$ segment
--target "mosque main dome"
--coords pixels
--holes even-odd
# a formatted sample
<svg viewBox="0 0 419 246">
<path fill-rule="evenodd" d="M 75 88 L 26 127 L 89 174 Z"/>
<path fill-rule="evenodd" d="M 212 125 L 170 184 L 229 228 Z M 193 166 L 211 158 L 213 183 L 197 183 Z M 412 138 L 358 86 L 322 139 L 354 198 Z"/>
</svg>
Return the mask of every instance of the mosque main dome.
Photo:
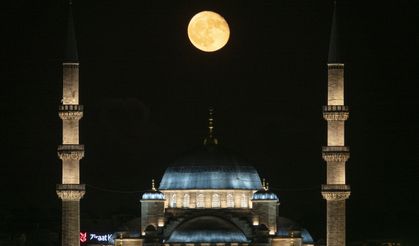
<svg viewBox="0 0 419 246">
<path fill-rule="evenodd" d="M 204 144 L 204 145 L 189 152 L 176 159 L 166 170 L 161 181 L 159 190 L 176 190 L 199 189 L 233 189 L 258 190 L 262 188 L 260 178 L 256 170 L 243 158 L 235 153 L 229 151 L 217 144 Z"/>
</svg>

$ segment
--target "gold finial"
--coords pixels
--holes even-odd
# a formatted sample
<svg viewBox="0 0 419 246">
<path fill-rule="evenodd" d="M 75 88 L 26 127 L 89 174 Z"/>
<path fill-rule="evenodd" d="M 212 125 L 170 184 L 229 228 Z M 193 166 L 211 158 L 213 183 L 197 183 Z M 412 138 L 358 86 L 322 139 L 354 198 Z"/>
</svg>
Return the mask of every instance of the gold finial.
<svg viewBox="0 0 419 246">
<path fill-rule="evenodd" d="M 269 188 L 269 183 L 267 181 L 266 185 L 266 189 L 268 192 Z"/>
<path fill-rule="evenodd" d="M 213 115 L 214 117 L 214 111 L 213 107 L 209 107 L 208 127 L 208 135 L 204 140 L 204 145 L 207 145 L 214 144 L 214 145 L 218 144 L 218 140 L 217 139 L 214 135 L 215 135 L 214 132 L 214 120 Z"/>
<path fill-rule="evenodd" d="M 264 190 L 266 190 L 265 179 L 264 177 L 262 180 L 262 186 Z"/>
<path fill-rule="evenodd" d="M 155 191 L 156 191 L 155 185 L 155 181 L 156 180 L 152 179 L 152 190 Z"/>
</svg>

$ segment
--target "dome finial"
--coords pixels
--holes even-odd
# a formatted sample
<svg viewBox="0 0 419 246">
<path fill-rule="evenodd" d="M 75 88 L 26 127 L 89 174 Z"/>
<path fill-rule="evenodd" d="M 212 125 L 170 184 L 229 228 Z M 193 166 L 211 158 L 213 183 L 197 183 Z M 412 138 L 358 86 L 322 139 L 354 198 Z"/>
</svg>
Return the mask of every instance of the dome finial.
<svg viewBox="0 0 419 246">
<path fill-rule="evenodd" d="M 204 140 L 204 145 L 214 145 L 218 144 L 218 141 L 214 133 L 215 132 L 214 128 L 214 117 L 213 119 L 214 113 L 214 109 L 213 107 L 209 107 L 208 127 L 208 134 L 206 138 Z"/>
<path fill-rule="evenodd" d="M 156 191 L 155 185 L 155 181 L 156 180 L 152 179 L 152 190 L 155 191 Z"/>
<path fill-rule="evenodd" d="M 262 186 L 264 190 L 266 190 L 265 179 L 264 177 L 262 180 Z"/>
<path fill-rule="evenodd" d="M 266 189 L 267 192 L 269 189 L 269 183 L 267 181 L 266 186 L 265 190 Z"/>
</svg>

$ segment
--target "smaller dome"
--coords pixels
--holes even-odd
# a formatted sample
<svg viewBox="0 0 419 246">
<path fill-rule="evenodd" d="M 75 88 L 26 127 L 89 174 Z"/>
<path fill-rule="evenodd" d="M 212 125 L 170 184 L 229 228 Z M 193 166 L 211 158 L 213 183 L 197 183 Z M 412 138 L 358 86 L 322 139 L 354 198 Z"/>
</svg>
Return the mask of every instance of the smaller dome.
<svg viewBox="0 0 419 246">
<path fill-rule="evenodd" d="M 262 184 L 263 188 L 259 190 L 253 194 L 252 200 L 274 200 L 278 201 L 279 200 L 278 196 L 274 193 L 270 191 L 269 190 L 269 186 L 267 182 L 265 185 L 265 179 L 263 179 Z"/>
<path fill-rule="evenodd" d="M 147 191 L 149 192 L 145 192 L 142 196 L 142 200 L 163 200 L 165 199 L 164 194 L 159 191 Z"/>
<path fill-rule="evenodd" d="M 152 186 L 151 190 L 150 190 L 146 192 L 142 195 L 142 200 L 165 200 L 164 194 L 163 193 L 159 191 L 155 188 L 154 179 L 152 179 Z"/>
<path fill-rule="evenodd" d="M 267 190 L 263 189 L 258 191 L 253 194 L 252 200 L 279 200 L 278 196 L 272 192 L 271 192 Z"/>
</svg>

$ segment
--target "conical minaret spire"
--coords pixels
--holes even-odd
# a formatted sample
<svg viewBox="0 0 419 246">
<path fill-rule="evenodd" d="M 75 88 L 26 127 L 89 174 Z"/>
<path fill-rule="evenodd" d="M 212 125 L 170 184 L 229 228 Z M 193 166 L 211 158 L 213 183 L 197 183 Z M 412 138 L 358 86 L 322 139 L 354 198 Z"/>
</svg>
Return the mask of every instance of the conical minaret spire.
<svg viewBox="0 0 419 246">
<path fill-rule="evenodd" d="M 218 143 L 218 141 L 216 137 L 215 136 L 215 130 L 214 113 L 214 109 L 211 107 L 209 107 L 208 127 L 208 134 L 206 138 L 204 140 L 204 145 L 217 145 Z"/>
<path fill-rule="evenodd" d="M 328 59 L 328 63 L 343 63 L 343 61 L 341 55 L 339 38 L 338 21 L 338 15 L 337 11 L 336 1 L 334 1 L 334 7 L 332 21 L 330 36 L 329 48 Z"/>
<path fill-rule="evenodd" d="M 78 62 L 79 58 L 78 57 L 77 43 L 76 38 L 74 24 L 72 9 L 72 2 L 73 1 L 69 0 L 68 14 L 67 25 L 67 34 L 65 46 L 64 61 L 69 62 Z"/>
<path fill-rule="evenodd" d="M 80 183 L 80 174 L 79 169 L 80 161 L 84 155 L 84 145 L 79 143 L 79 121 L 83 115 L 83 105 L 79 105 L 79 66 L 76 41 L 71 7 L 71 2 L 69 2 L 67 33 L 67 38 L 63 62 L 63 95 L 59 109 L 59 115 L 62 120 L 62 144 L 58 146 L 58 155 L 62 162 L 62 181 L 57 186 L 56 192 L 62 202 L 62 227 L 61 246 L 80 246 L 80 199 L 85 195 L 85 185 Z"/>
<path fill-rule="evenodd" d="M 345 145 L 345 122 L 349 116 L 349 110 L 344 101 L 344 65 L 342 57 L 340 56 L 337 21 L 337 7 L 335 2 L 332 23 L 332 27 L 329 47 L 328 68 L 328 88 L 327 105 L 323 107 L 323 116 L 327 123 L 327 146 L 323 147 L 322 155 L 327 164 L 327 180 L 326 184 L 322 186 L 322 194 L 327 204 L 327 246 L 345 246 L 346 242 L 346 199 L 348 199 L 350 194 L 350 187 L 346 183 L 346 162 L 349 157 L 349 147 Z"/>
</svg>

